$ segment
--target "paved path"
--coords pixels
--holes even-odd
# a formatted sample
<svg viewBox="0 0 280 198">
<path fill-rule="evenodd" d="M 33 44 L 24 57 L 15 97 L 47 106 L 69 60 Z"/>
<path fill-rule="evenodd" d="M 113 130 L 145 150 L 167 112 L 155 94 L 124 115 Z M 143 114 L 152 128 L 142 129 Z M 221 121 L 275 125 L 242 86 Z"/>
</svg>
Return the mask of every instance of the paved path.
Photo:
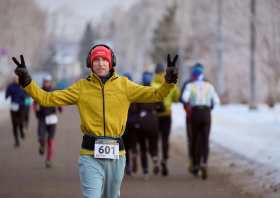
<svg viewBox="0 0 280 198">
<path fill-rule="evenodd" d="M 64 107 L 63 115 L 59 115 L 59 122 L 55 138 L 55 149 L 53 159 L 53 167 L 50 169 L 46 169 L 44 163 L 46 158 L 38 155 L 38 145 L 36 132 L 37 130 L 37 121 L 32 110 L 30 116 L 30 127 L 25 139 L 20 141 L 20 148 L 14 148 L 9 111 L 4 110 L 0 113 L 8 116 L 1 116 L 0 125 L 0 196 L 5 198 L 14 197 L 29 198 L 36 197 L 82 197 L 80 187 L 78 164 L 79 150 L 82 140 L 82 134 L 79 128 L 80 118 L 76 106 Z M 251 197 L 250 195 L 243 192 L 237 187 L 233 187 L 225 177 L 217 172 L 215 168 L 209 168 L 210 176 L 207 181 L 203 181 L 199 178 L 195 178 L 187 172 L 187 162 L 185 139 L 175 145 L 174 137 L 172 137 L 169 167 L 170 173 L 168 177 L 156 176 L 151 175 L 149 181 L 142 181 L 140 171 L 130 179 L 124 178 L 121 189 L 121 198 L 148 197 L 154 198 L 158 197 L 163 198 L 167 197 L 176 198 L 184 197 L 199 198 L 246 197 Z"/>
</svg>

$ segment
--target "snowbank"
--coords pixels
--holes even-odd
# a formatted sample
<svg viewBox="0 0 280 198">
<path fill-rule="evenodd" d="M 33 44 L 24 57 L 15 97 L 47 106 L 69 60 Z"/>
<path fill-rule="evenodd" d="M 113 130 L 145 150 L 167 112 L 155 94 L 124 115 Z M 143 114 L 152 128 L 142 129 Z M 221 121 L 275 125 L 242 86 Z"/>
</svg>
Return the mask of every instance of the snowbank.
<svg viewBox="0 0 280 198">
<path fill-rule="evenodd" d="M 211 128 L 210 141 L 230 151 L 246 158 L 255 163 L 263 165 L 265 169 L 280 172 L 280 142 L 279 144 L 280 136 L 280 103 L 273 109 L 272 109 L 265 105 L 259 105 L 257 110 L 249 111 L 248 105 L 232 104 L 228 105 L 215 107 L 212 113 L 212 124 Z M 181 135 L 185 137 L 185 113 L 182 104 L 173 104 L 172 107 L 173 114 L 172 115 L 172 132 Z M 280 173 L 275 179 L 275 181 L 280 182 Z"/>
</svg>

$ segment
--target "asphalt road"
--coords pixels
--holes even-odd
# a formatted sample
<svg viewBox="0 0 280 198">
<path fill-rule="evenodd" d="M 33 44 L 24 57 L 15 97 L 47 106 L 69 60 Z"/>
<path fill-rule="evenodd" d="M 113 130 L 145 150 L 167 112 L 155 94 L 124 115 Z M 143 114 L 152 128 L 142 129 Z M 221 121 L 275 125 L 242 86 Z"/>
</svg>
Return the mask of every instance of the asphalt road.
<svg viewBox="0 0 280 198">
<path fill-rule="evenodd" d="M 46 197 L 82 197 L 80 186 L 78 164 L 79 150 L 82 140 L 82 133 L 79 127 L 80 117 L 76 106 L 70 106 L 64 108 L 62 115 L 58 115 L 59 119 L 55 137 L 55 147 L 51 170 L 45 168 L 45 156 L 40 156 L 38 152 L 39 146 L 37 138 L 37 121 L 31 109 L 30 118 L 30 126 L 25 139 L 20 141 L 20 148 L 14 148 L 14 141 L 12 133 L 12 128 L 9 111 L 5 110 L 0 111 L 0 193 L 0 197 L 8 198 L 13 197 L 29 198 Z M 171 142 L 170 159 L 168 163 L 169 171 L 169 176 L 165 177 L 159 175 L 155 177 L 152 173 L 148 181 L 143 181 L 141 172 L 139 168 L 137 173 L 130 178 L 124 178 L 121 188 L 121 198 L 128 198 L 148 197 L 155 198 L 184 198 L 188 197 L 193 198 L 221 198 L 228 197 L 232 198 L 239 197 L 254 197 L 238 188 L 232 185 L 225 175 L 221 175 L 214 166 L 209 167 L 209 179 L 204 181 L 199 178 L 194 178 L 187 170 L 188 161 L 186 153 L 185 139 L 178 143 L 172 135 Z"/>
</svg>

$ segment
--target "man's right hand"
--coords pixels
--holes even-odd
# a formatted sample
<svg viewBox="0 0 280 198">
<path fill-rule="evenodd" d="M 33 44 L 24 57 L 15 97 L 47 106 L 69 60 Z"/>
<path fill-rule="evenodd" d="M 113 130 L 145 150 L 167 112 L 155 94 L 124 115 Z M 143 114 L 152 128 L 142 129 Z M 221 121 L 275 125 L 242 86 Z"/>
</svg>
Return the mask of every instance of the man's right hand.
<svg viewBox="0 0 280 198">
<path fill-rule="evenodd" d="M 14 56 L 13 58 L 12 56 L 12 59 L 17 66 L 17 67 L 14 71 L 14 72 L 19 78 L 19 84 L 23 86 L 24 87 L 25 87 L 30 84 L 31 80 L 32 80 L 28 73 L 28 71 L 26 67 L 23 55 L 20 55 L 21 61 L 21 65 Z"/>
</svg>

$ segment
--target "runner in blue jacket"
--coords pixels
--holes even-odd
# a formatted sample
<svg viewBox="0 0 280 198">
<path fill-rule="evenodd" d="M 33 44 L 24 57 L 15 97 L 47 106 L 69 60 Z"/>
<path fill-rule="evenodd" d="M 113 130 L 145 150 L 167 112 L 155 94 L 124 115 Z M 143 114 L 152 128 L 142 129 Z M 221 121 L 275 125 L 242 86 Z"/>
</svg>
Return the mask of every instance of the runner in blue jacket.
<svg viewBox="0 0 280 198">
<path fill-rule="evenodd" d="M 28 96 L 26 92 L 22 90 L 18 80 L 18 76 L 14 76 L 14 82 L 8 85 L 5 98 L 11 97 L 11 101 L 10 110 L 14 136 L 15 140 L 15 147 L 19 147 L 18 130 L 19 129 L 22 140 L 25 136 L 24 129 L 25 109 L 25 100 Z"/>
</svg>

